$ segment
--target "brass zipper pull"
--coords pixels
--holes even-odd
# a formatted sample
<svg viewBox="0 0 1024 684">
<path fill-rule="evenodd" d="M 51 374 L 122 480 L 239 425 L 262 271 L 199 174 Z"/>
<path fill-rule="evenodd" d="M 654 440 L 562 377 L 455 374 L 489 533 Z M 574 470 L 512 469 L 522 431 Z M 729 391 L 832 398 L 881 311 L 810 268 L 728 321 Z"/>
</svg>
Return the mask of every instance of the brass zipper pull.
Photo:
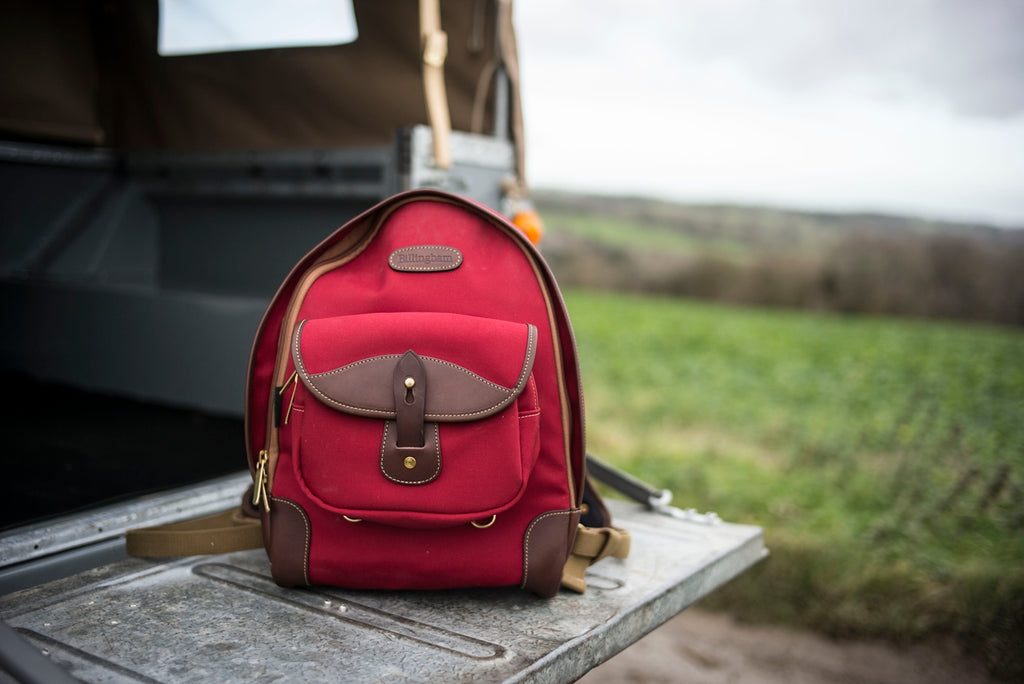
<svg viewBox="0 0 1024 684">
<path fill-rule="evenodd" d="M 266 449 L 259 451 L 259 457 L 257 463 L 257 471 L 253 490 L 252 505 L 258 507 L 262 504 L 265 511 L 269 513 L 270 509 L 269 499 L 266 488 L 268 477 L 266 466 L 268 459 L 268 453 Z"/>
<path fill-rule="evenodd" d="M 297 381 L 297 370 L 293 370 L 293 372 L 286 381 L 283 385 L 278 388 L 278 394 L 282 396 L 287 387 Z"/>
<path fill-rule="evenodd" d="M 292 385 L 292 389 L 287 410 L 284 417 L 284 424 L 288 424 L 294 401 L 298 383 L 297 371 L 294 371 L 288 383 Z"/>
<path fill-rule="evenodd" d="M 277 388 L 274 397 L 274 401 L 275 409 L 274 413 L 275 419 L 274 427 L 279 427 L 279 425 L 288 423 L 298 384 L 297 370 L 295 370 L 284 384 Z M 291 385 L 293 386 L 287 410 L 282 423 L 281 419 L 281 407 L 284 391 Z"/>
</svg>

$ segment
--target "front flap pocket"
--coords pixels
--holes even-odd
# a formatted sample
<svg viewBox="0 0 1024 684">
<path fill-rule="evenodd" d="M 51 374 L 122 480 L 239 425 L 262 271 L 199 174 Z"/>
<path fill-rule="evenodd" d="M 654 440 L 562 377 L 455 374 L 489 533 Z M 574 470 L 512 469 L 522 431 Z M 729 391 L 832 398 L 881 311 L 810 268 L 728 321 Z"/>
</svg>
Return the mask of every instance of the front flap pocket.
<svg viewBox="0 0 1024 684">
<path fill-rule="evenodd" d="M 537 456 L 539 415 L 532 375 L 538 334 L 534 325 L 454 314 L 415 312 L 367 314 L 304 320 L 297 326 L 291 345 L 295 367 L 309 400 L 302 403 L 301 435 L 294 435 L 297 476 L 304 488 L 324 507 L 351 517 L 412 526 L 433 526 L 463 522 L 494 515 L 514 504 L 520 497 Z"/>
</svg>

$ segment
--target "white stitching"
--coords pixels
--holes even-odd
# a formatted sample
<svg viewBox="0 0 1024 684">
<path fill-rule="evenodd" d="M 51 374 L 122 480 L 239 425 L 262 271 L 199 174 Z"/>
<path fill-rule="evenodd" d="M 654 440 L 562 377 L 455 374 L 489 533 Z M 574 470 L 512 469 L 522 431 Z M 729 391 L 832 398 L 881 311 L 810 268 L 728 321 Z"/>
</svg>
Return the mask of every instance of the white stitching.
<svg viewBox="0 0 1024 684">
<path fill-rule="evenodd" d="M 449 246 L 437 245 L 416 245 L 408 247 L 400 248 L 393 251 L 388 258 L 388 264 L 392 269 L 403 272 L 440 272 L 457 269 L 463 262 L 463 255 L 460 250 Z M 422 267 L 398 265 L 392 260 L 397 253 L 413 250 L 414 249 L 428 249 L 447 250 L 457 255 L 457 259 L 454 265 L 444 264 L 440 267 L 422 266 Z"/>
<path fill-rule="evenodd" d="M 391 416 L 394 412 L 351 406 L 335 400 L 322 392 L 319 388 L 314 385 L 302 359 L 300 343 L 302 330 L 309 319 L 303 319 L 296 327 L 293 337 L 293 360 L 304 385 L 325 403 L 342 408 L 357 410 L 366 413 L 373 413 L 386 417 Z M 345 367 L 357 365 L 373 359 L 367 359 Z M 315 376 L 323 375 L 322 373 Z"/>
<path fill-rule="evenodd" d="M 434 473 L 426 479 L 418 481 L 407 481 L 398 479 L 393 477 L 387 472 L 384 462 L 385 449 L 386 449 L 389 421 L 385 421 L 380 453 L 379 463 L 381 472 L 390 480 L 398 484 L 413 485 L 426 484 L 437 478 L 441 468 L 441 461 L 439 431 L 439 427 L 437 423 L 433 424 L 435 435 L 435 440 L 436 466 Z"/>
<path fill-rule="evenodd" d="M 452 368 L 472 377 L 473 379 L 506 393 L 511 393 L 519 383 L 518 378 L 516 386 L 511 389 L 488 380 L 466 368 L 449 361 L 429 356 L 421 356 L 420 358 L 427 361 L 432 361 Z M 371 357 L 331 370 L 318 373 L 306 373 L 311 378 L 320 378 L 343 373 L 355 367 L 379 360 L 394 359 L 399 359 L 404 355 L 396 354 Z"/>
<path fill-rule="evenodd" d="M 540 415 L 541 411 L 539 403 L 539 396 L 535 381 L 532 386 L 531 396 L 533 397 L 533 406 L 526 411 L 520 413 L 519 417 L 520 419 L 534 417 Z"/>
<path fill-rule="evenodd" d="M 518 378 L 512 389 L 494 383 L 463 367 L 445 360 L 427 356 L 420 358 L 441 364 L 462 372 L 474 379 L 506 394 L 501 401 L 477 411 L 460 413 L 431 413 L 424 416 L 431 419 L 450 418 L 463 418 L 481 415 L 490 415 L 505 407 L 521 393 L 524 384 L 529 377 L 528 369 L 533 368 L 530 361 L 534 358 L 537 335 L 537 328 L 532 324 L 526 324 L 528 328 L 528 339 L 527 352 Z M 383 355 L 358 361 L 333 370 L 312 374 L 308 372 L 302 360 L 300 343 L 301 331 L 308 319 L 303 319 L 296 328 L 293 338 L 293 358 L 305 385 L 325 403 L 329 405 L 358 412 L 363 415 L 370 414 L 385 417 L 394 417 L 395 411 L 369 408 L 343 403 L 327 395 L 313 383 L 313 379 L 341 373 L 357 366 L 381 359 L 399 359 L 401 355 Z"/>
<path fill-rule="evenodd" d="M 534 518 L 527 530 L 524 541 L 523 578 L 519 588 L 525 588 L 527 584 L 529 568 L 529 540 L 533 530 L 534 526 L 542 520 L 548 517 L 558 515 L 570 515 L 576 511 L 573 510 L 566 510 L 562 511 L 554 511 L 548 512 Z"/>
</svg>

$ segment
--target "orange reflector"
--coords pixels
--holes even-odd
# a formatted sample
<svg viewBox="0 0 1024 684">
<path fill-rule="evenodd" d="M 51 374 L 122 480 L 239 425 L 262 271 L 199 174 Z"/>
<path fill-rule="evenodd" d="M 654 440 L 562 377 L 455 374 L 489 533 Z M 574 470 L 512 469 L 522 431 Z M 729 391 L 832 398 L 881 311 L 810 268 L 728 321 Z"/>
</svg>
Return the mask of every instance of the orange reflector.
<svg viewBox="0 0 1024 684">
<path fill-rule="evenodd" d="M 543 222 L 539 215 L 536 211 L 531 210 L 527 211 L 522 211 L 516 214 L 513 219 L 513 224 L 523 232 L 532 244 L 539 245 L 544 233 Z"/>
</svg>

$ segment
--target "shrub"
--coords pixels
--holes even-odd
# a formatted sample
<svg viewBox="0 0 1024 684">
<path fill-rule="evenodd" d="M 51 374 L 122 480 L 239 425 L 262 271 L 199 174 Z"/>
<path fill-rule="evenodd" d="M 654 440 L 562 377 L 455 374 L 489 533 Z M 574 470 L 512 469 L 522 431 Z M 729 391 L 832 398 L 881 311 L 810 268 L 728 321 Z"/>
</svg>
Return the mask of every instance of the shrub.
<svg viewBox="0 0 1024 684">
<path fill-rule="evenodd" d="M 731 259 L 714 253 L 690 253 L 617 243 L 613 245 L 579 235 L 553 235 L 545 250 L 549 262 L 563 286 L 678 296 L 743 304 L 859 313 L 970 320 L 1024 326 L 1024 240 L 1017 238 L 993 239 L 990 234 L 886 234 L 859 230 L 836 240 L 834 246 L 821 252 L 766 250 Z"/>
</svg>

